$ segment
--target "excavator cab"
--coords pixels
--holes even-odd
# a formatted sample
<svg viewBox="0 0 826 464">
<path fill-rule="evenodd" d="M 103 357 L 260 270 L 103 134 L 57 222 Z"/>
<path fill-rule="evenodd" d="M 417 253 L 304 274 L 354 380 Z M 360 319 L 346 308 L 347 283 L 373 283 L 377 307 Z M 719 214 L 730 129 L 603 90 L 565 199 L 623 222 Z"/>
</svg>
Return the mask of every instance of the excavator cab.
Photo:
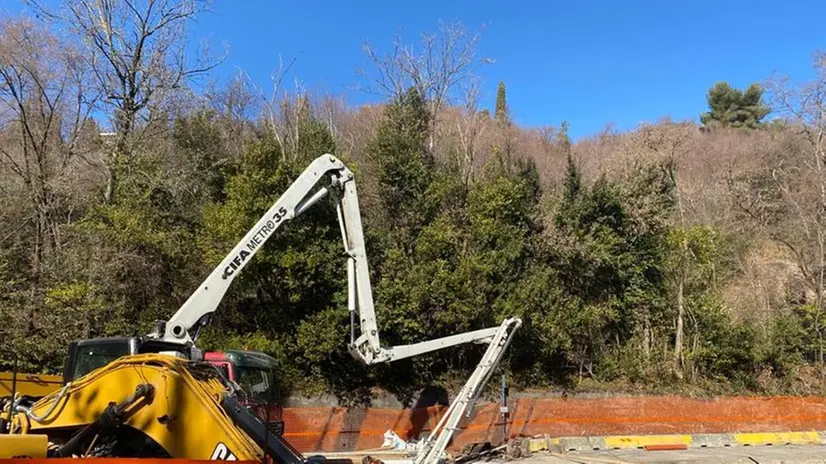
<svg viewBox="0 0 826 464">
<path fill-rule="evenodd" d="M 114 337 L 112 338 L 104 338 L 73 341 L 69 344 L 68 352 L 63 371 L 63 381 L 64 385 L 110 363 L 123 356 L 137 353 L 137 339 L 133 337 Z"/>
<path fill-rule="evenodd" d="M 63 384 L 73 381 L 124 356 L 138 354 L 167 352 L 177 356 L 191 358 L 191 347 L 149 339 L 145 337 L 106 337 L 72 341 L 68 347 L 68 353 L 63 370 Z"/>
</svg>

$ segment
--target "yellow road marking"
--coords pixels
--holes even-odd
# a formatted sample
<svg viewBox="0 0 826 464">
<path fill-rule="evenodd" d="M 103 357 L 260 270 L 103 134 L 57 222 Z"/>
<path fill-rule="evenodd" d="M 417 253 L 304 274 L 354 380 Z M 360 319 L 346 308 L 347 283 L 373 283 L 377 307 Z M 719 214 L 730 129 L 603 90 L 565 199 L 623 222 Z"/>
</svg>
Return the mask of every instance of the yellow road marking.
<svg viewBox="0 0 826 464">
<path fill-rule="evenodd" d="M 649 436 L 611 436 L 605 437 L 605 443 L 607 448 L 639 448 L 652 445 L 681 444 L 689 445 L 691 442 L 691 435 L 651 435 Z"/>
<path fill-rule="evenodd" d="M 734 438 L 737 443 L 741 445 L 756 446 L 771 444 L 779 445 L 780 444 L 820 444 L 821 441 L 817 432 L 781 432 L 779 433 L 738 433 L 734 434 Z"/>
</svg>

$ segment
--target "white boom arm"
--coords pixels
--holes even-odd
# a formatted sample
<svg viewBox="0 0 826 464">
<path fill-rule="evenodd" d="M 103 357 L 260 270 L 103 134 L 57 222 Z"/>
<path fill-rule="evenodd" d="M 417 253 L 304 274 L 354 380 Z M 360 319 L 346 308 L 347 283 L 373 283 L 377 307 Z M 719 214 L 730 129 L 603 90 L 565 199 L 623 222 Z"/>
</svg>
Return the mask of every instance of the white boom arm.
<svg viewBox="0 0 826 464">
<path fill-rule="evenodd" d="M 457 430 L 462 416 L 470 416 L 473 406 L 481 393 L 483 387 L 489 379 L 511 342 L 516 330 L 521 326 L 522 321 L 518 318 L 508 318 L 501 324 L 476 368 L 429 436 L 423 442 L 414 460 L 414 464 L 432 464 L 440 461 L 453 433 Z"/>
<path fill-rule="evenodd" d="M 193 342 L 223 298 L 232 282 L 244 267 L 281 225 L 295 218 L 330 193 L 337 199 L 337 209 L 347 261 L 349 308 L 351 319 L 351 340 L 348 348 L 355 358 L 366 364 L 388 362 L 469 342 L 486 343 L 491 341 L 499 329 L 494 327 L 418 343 L 387 348 L 381 347 L 376 320 L 357 193 L 353 174 L 338 158 L 326 153 L 314 160 L 210 274 L 174 315 L 151 336 L 167 342 L 183 344 Z M 359 319 L 360 333 L 355 337 L 355 318 Z"/>
</svg>

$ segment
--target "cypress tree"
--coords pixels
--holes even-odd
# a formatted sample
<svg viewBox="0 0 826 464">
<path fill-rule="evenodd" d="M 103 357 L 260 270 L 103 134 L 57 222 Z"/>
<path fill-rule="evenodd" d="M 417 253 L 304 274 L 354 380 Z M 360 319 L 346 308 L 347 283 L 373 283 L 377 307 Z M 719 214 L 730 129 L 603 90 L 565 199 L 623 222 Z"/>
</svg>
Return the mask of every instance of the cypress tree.
<svg viewBox="0 0 826 464">
<path fill-rule="evenodd" d="M 503 123 L 508 123 L 508 110 L 506 98 L 506 91 L 505 86 L 503 81 L 500 81 L 498 87 L 496 100 L 495 107 L 495 117 L 498 122 Z"/>
</svg>

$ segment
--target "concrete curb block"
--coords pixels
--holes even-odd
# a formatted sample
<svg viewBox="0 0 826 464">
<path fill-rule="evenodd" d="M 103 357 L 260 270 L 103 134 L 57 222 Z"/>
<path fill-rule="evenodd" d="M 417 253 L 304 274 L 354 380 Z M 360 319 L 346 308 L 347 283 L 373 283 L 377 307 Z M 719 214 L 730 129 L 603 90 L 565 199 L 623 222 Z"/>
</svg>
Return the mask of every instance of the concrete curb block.
<svg viewBox="0 0 826 464">
<path fill-rule="evenodd" d="M 532 438 L 523 442 L 522 450 L 527 454 L 542 451 L 560 452 L 575 451 L 586 451 L 618 449 L 640 449 L 649 446 L 684 446 L 688 448 L 706 448 L 738 446 L 772 446 L 795 445 L 826 445 L 826 431 L 806 431 L 804 432 L 777 432 L 706 434 L 605 436 L 585 437 L 556 437 Z"/>
</svg>

